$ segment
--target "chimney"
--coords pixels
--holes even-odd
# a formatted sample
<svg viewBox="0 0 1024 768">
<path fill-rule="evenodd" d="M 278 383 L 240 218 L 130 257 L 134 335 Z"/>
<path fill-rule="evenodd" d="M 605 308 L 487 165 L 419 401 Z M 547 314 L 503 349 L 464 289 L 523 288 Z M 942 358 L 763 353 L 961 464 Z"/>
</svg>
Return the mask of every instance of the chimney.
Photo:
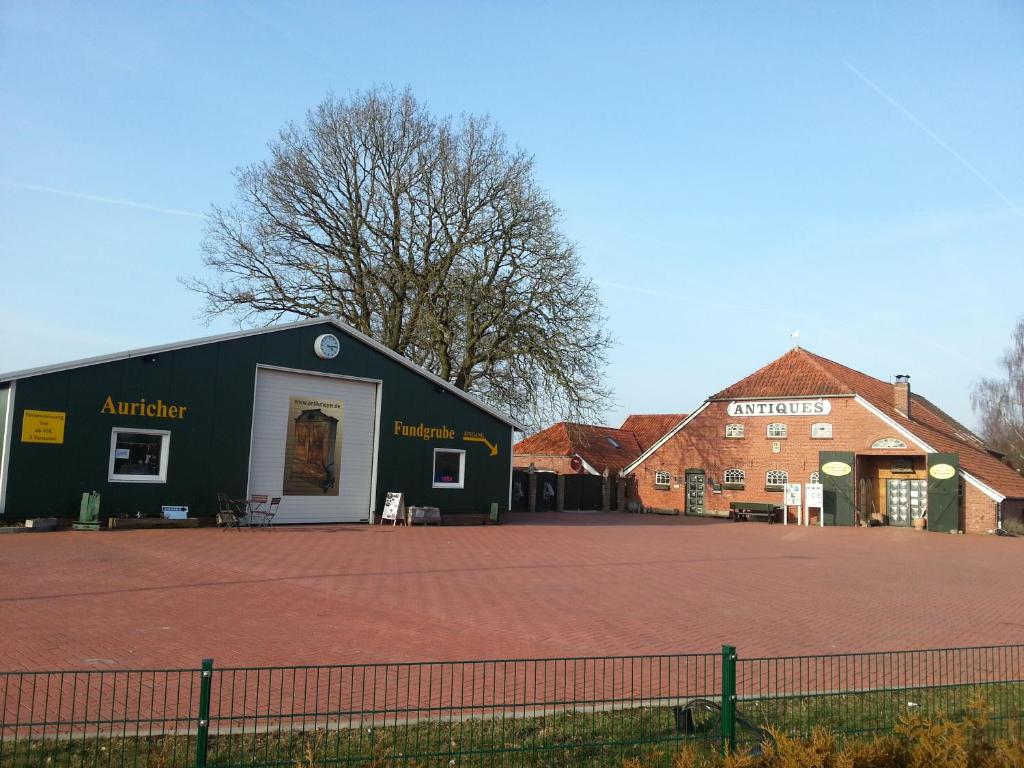
<svg viewBox="0 0 1024 768">
<path fill-rule="evenodd" d="M 910 376 L 906 374 L 897 374 L 893 386 L 894 404 L 894 408 L 909 419 L 911 415 Z"/>
</svg>

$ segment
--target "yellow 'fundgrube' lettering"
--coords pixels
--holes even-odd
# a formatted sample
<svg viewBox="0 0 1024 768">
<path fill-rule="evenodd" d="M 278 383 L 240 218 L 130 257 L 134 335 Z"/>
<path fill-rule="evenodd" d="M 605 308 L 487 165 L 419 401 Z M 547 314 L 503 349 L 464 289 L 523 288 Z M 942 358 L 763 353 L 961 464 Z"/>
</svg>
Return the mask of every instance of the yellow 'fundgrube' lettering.
<svg viewBox="0 0 1024 768">
<path fill-rule="evenodd" d="M 455 436 L 455 432 L 453 428 L 448 426 L 434 427 L 429 427 L 421 423 L 417 425 L 408 425 L 399 420 L 393 421 L 394 435 L 405 437 L 416 437 L 425 440 L 437 439 L 444 440 L 452 440 Z"/>
</svg>

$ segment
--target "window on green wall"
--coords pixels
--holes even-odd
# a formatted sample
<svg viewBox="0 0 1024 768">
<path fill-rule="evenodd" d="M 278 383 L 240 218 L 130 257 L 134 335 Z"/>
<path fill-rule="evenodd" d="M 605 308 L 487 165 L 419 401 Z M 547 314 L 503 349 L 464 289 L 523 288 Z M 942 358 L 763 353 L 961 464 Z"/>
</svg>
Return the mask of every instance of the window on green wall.
<svg viewBox="0 0 1024 768">
<path fill-rule="evenodd" d="M 170 436 L 170 431 L 119 428 L 113 428 L 111 437 L 108 473 L 108 480 L 112 482 L 166 483 Z"/>
<path fill-rule="evenodd" d="M 465 459 L 465 451 L 460 450 L 436 448 L 434 452 L 433 473 L 433 488 L 456 488 L 460 489 L 464 487 Z"/>
</svg>

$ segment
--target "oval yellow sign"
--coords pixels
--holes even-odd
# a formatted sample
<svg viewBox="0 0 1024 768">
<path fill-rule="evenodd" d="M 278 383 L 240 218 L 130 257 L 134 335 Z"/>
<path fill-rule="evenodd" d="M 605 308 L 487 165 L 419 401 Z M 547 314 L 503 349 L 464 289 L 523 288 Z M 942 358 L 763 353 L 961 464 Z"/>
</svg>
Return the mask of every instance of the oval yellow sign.
<svg viewBox="0 0 1024 768">
<path fill-rule="evenodd" d="M 950 479 L 956 475 L 956 469 L 952 466 L 941 462 L 940 464 L 936 464 L 929 468 L 929 473 L 934 479 L 945 480 Z"/>
<path fill-rule="evenodd" d="M 839 477 L 847 475 L 852 472 L 852 467 L 847 463 L 839 461 L 832 461 L 822 464 L 821 471 L 830 476 Z"/>
</svg>

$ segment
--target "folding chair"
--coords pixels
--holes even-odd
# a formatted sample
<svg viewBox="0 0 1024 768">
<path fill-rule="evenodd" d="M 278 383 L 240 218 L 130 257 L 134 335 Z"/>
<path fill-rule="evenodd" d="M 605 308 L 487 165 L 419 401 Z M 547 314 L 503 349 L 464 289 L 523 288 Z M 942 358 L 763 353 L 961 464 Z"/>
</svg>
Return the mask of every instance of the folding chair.
<svg viewBox="0 0 1024 768">
<path fill-rule="evenodd" d="M 218 512 L 216 516 L 216 523 L 218 527 L 222 529 L 233 528 L 240 529 L 241 515 L 235 503 L 225 493 L 217 493 L 218 505 Z"/>
<path fill-rule="evenodd" d="M 276 514 L 282 497 L 272 497 L 269 502 L 269 507 L 251 511 L 252 519 L 252 523 L 255 527 L 262 528 L 272 529 L 272 522 Z"/>
<path fill-rule="evenodd" d="M 250 527 L 262 527 L 258 522 L 267 512 L 266 506 L 268 502 L 268 496 L 264 494 L 255 494 L 248 497 L 245 501 L 244 521 Z"/>
</svg>

